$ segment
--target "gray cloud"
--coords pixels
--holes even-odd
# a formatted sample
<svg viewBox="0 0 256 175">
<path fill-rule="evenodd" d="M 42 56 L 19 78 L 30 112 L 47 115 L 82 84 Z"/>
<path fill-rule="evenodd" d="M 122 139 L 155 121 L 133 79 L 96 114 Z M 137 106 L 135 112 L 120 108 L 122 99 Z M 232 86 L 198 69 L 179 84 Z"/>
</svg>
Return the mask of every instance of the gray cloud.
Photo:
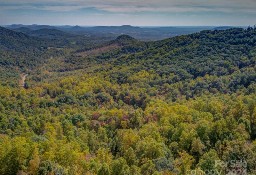
<svg viewBox="0 0 256 175">
<path fill-rule="evenodd" d="M 0 8 L 2 10 L 27 8 L 25 9 L 36 9 L 54 11 L 72 11 L 90 7 L 97 8 L 97 9 L 115 13 L 122 13 L 145 12 L 200 12 L 213 11 L 229 13 L 230 12 L 256 13 L 256 0 L 157 0 L 159 1 L 153 0 L 63 0 L 59 1 L 53 0 L 6 0 L 0 0 L 1 7 Z"/>
<path fill-rule="evenodd" d="M 48 24 L 59 25 L 63 24 L 80 25 L 120 25 L 124 24 L 139 25 L 153 25 L 157 26 L 164 25 L 252 25 L 256 24 L 256 0 L 0 0 L 0 24 L 9 24 L 16 23 L 31 24 L 35 23 L 42 24 Z"/>
</svg>

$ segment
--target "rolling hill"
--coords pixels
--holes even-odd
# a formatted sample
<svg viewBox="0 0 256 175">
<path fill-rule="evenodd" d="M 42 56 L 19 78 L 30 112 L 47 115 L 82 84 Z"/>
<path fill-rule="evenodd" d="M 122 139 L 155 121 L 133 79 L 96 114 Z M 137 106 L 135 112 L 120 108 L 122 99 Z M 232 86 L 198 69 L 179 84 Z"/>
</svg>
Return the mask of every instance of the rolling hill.
<svg viewBox="0 0 256 175">
<path fill-rule="evenodd" d="M 0 45 L 1 48 L 7 50 L 16 50 L 20 52 L 25 51 L 39 47 L 41 43 L 39 42 L 41 41 L 36 38 L 30 37 L 27 35 L 20 32 L 16 32 L 2 27 L 0 27 L 0 32 L 1 36 Z"/>
<path fill-rule="evenodd" d="M 64 32 L 60 30 L 48 28 L 44 28 L 36 30 L 32 30 L 28 28 L 24 27 L 19 27 L 21 28 L 17 28 L 13 29 L 14 31 L 21 32 L 27 35 L 40 38 L 55 39 L 61 39 L 66 38 L 75 37 L 74 35 Z"/>
<path fill-rule="evenodd" d="M 140 41 L 128 35 L 121 35 L 112 40 L 92 40 L 85 45 L 77 38 L 73 38 L 73 46 L 68 42 L 60 47 L 55 47 L 52 39 L 40 39 L 16 32 L 1 28 L 1 45 L 0 70 L 5 67 L 5 79 L 1 79 L 0 94 L 0 174 L 113 174 L 156 175 L 161 174 L 180 175 L 196 172 L 211 172 L 223 175 L 232 172 L 238 173 L 245 172 L 249 175 L 254 175 L 256 171 L 256 49 L 256 28 L 250 27 L 246 29 L 234 28 L 223 30 L 207 30 L 187 35 L 178 36 L 162 40 L 148 42 Z M 16 67 L 23 67 L 24 87 L 15 86 L 7 81 L 14 71 Z M 29 54 L 34 55 L 34 59 L 26 59 Z M 222 162 L 224 166 L 216 166 L 216 162 Z M 47 48 L 41 48 L 42 43 L 46 44 Z M 11 60 L 15 55 L 16 61 Z M 5 56 L 12 53 L 12 57 Z M 24 58 L 20 59 L 23 54 Z"/>
<path fill-rule="evenodd" d="M 9 25 L 5 27 L 15 31 L 27 29 L 31 30 L 31 31 L 44 29 L 59 30 L 67 33 L 72 34 L 83 36 L 84 35 L 88 37 L 101 37 L 106 38 L 109 40 L 114 39 L 120 35 L 129 35 L 139 40 L 148 41 L 155 41 L 177 36 L 189 34 L 202 31 L 203 30 L 207 30 L 222 29 L 233 28 L 228 26 L 224 27 L 206 26 L 187 26 L 181 27 L 183 26 L 169 27 L 140 27 L 127 25 L 119 26 L 91 26 L 93 27 L 85 26 L 60 26 L 38 25 L 23 25 L 19 24 L 17 25 Z"/>
</svg>

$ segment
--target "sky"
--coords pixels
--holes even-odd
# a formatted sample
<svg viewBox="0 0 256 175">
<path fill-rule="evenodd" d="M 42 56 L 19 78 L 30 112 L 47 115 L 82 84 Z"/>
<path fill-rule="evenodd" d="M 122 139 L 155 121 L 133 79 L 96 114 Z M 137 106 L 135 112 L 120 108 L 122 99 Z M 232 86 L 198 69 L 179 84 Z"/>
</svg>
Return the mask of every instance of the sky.
<svg viewBox="0 0 256 175">
<path fill-rule="evenodd" d="M 37 24 L 60 25 L 100 26 L 117 26 L 122 25 L 145 26 L 252 26 L 256 24 L 256 0 L 0 0 L 0 25 L 19 24 Z"/>
</svg>

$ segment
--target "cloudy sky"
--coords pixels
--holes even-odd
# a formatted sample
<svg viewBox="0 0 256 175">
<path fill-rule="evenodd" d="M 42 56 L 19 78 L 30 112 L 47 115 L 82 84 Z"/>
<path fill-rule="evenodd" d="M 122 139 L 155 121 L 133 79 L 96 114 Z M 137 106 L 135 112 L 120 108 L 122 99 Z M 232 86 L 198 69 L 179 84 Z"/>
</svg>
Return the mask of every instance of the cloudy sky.
<svg viewBox="0 0 256 175">
<path fill-rule="evenodd" d="M 149 26 L 210 26 L 230 25 L 243 26 L 256 25 L 256 0 L 0 0 L 0 25 L 15 24 L 39 24 L 62 25 L 82 25 L 86 26 L 103 25 L 124 25 Z"/>
</svg>

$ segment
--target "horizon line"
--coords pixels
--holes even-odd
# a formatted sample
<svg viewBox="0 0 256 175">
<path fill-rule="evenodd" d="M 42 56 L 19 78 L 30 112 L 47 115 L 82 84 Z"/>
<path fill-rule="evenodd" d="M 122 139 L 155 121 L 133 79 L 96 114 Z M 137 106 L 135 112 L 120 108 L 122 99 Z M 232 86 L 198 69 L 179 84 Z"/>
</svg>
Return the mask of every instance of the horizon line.
<svg viewBox="0 0 256 175">
<path fill-rule="evenodd" d="M 132 25 L 128 24 L 118 25 L 78 25 L 80 24 L 75 25 L 63 24 L 59 25 L 43 24 L 24 24 L 20 23 L 16 24 L 15 23 L 13 24 L 0 24 L 0 26 L 12 26 L 16 25 L 31 26 L 50 26 L 59 27 L 63 26 L 78 27 L 121 27 L 125 26 L 136 27 L 254 27 L 256 24 L 254 25 L 221 25 Z"/>
</svg>

